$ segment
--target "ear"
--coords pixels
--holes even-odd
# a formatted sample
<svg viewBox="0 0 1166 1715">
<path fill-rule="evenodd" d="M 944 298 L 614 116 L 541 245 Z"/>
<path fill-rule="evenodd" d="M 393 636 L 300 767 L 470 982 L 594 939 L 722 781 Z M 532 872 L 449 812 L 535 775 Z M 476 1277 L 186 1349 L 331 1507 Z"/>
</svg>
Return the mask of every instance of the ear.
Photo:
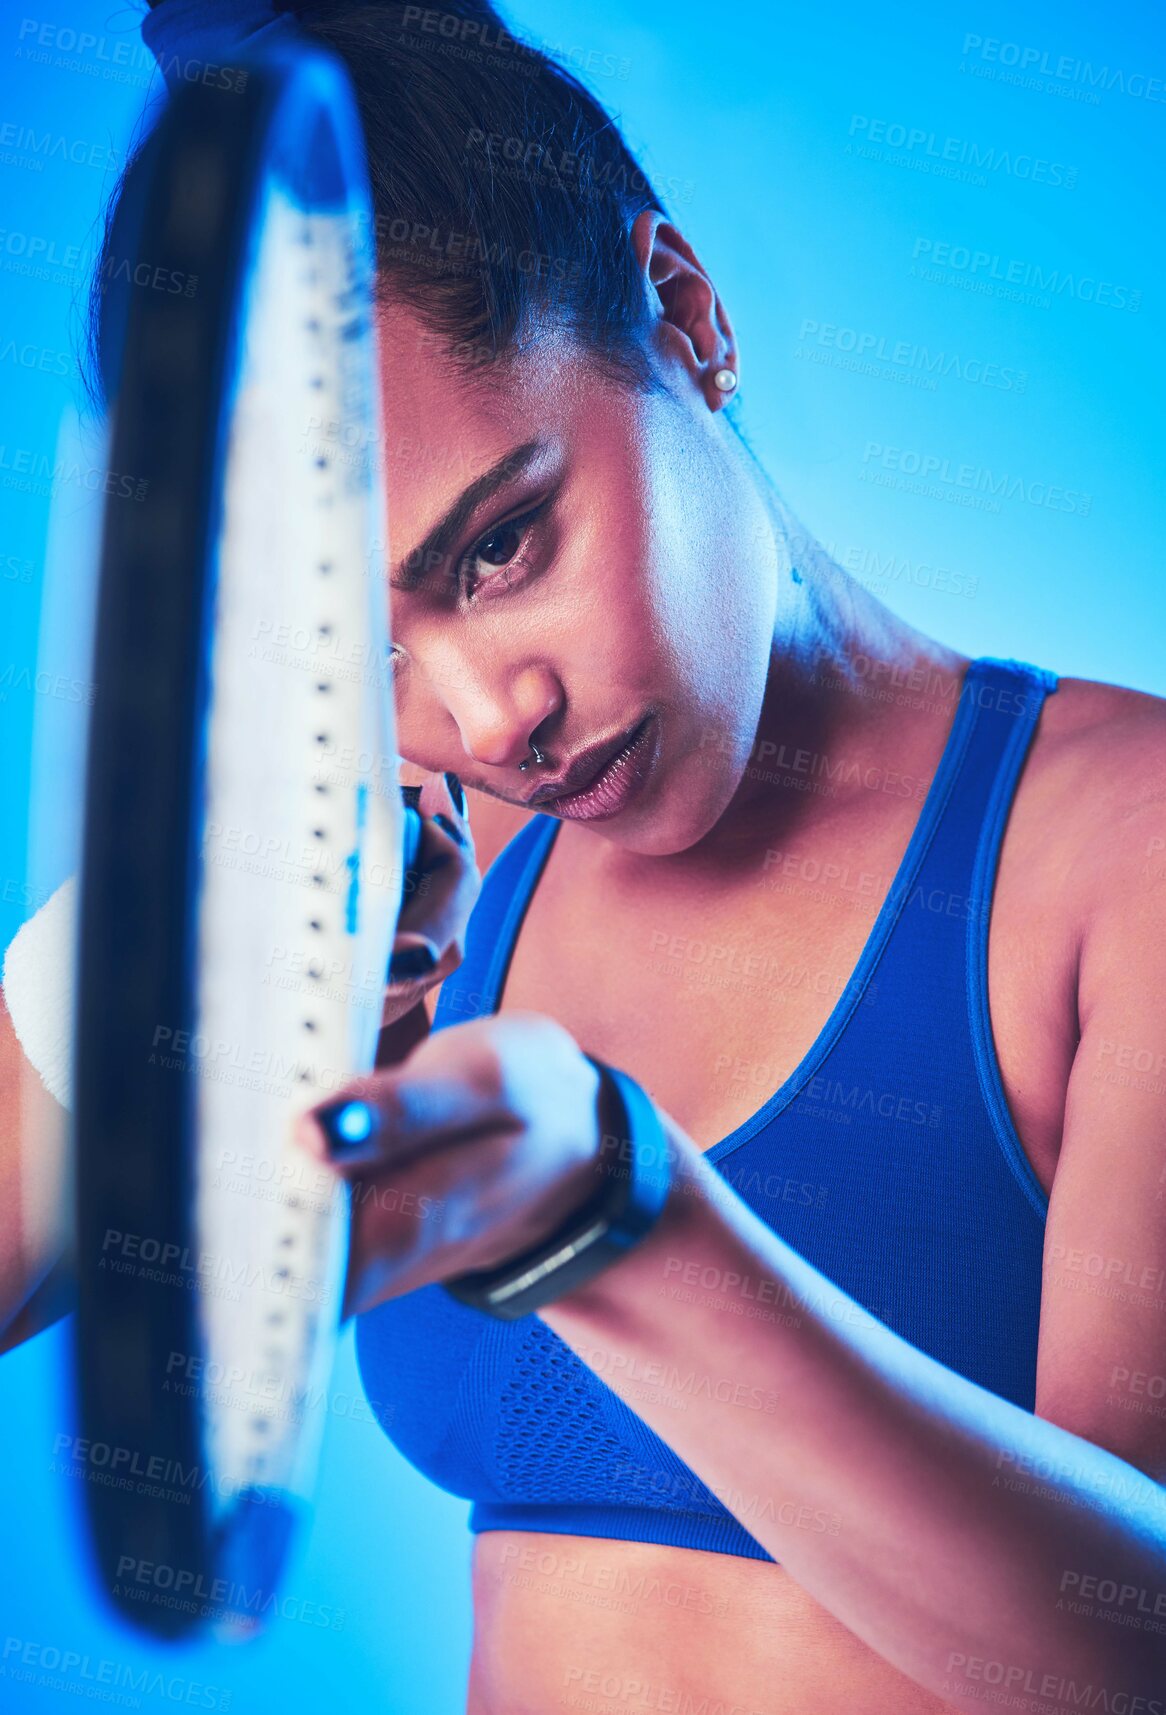
<svg viewBox="0 0 1166 1715">
<path fill-rule="evenodd" d="M 710 278 L 681 232 L 657 210 L 647 208 L 636 218 L 630 234 L 634 255 L 644 276 L 650 304 L 655 306 L 658 319 L 656 336 L 667 355 L 680 362 L 698 386 L 710 409 L 720 409 L 737 390 L 718 387 L 714 377 L 726 369 L 740 375 L 737 347 L 729 317 Z"/>
</svg>

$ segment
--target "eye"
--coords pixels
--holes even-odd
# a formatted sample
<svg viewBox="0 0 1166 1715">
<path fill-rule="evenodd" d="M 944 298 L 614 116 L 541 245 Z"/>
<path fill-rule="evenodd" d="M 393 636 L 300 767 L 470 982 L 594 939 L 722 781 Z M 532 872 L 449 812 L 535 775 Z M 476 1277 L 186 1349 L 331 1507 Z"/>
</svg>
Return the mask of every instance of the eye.
<svg viewBox="0 0 1166 1715">
<path fill-rule="evenodd" d="M 493 567 L 503 566 L 513 560 L 522 544 L 524 532 L 520 520 L 511 520 L 481 540 L 473 552 L 473 557 Z"/>
<path fill-rule="evenodd" d="M 471 596 L 476 585 L 495 580 L 520 561 L 520 556 L 534 520 L 542 509 L 541 505 L 496 526 L 477 541 L 463 558 L 462 571 L 466 581 L 467 594 Z M 500 580 L 505 583 L 509 581 L 504 575 Z"/>
</svg>

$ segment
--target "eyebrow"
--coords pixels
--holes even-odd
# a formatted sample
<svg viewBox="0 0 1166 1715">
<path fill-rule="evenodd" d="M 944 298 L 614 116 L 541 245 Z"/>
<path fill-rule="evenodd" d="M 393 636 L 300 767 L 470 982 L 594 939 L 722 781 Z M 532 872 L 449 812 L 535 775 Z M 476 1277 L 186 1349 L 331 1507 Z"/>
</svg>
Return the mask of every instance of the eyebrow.
<svg viewBox="0 0 1166 1715">
<path fill-rule="evenodd" d="M 544 450 L 544 441 L 531 440 L 512 449 L 464 489 L 425 537 L 397 561 L 391 572 L 390 587 L 403 592 L 413 591 L 423 584 L 435 566 L 445 559 L 478 508 L 508 482 L 523 474 Z"/>
</svg>

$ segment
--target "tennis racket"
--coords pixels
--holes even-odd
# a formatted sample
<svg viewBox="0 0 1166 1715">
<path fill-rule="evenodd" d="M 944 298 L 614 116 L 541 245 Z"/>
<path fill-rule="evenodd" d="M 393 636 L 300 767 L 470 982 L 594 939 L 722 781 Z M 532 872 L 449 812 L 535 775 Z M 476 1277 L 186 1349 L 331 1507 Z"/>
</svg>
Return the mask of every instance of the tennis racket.
<svg viewBox="0 0 1166 1715">
<path fill-rule="evenodd" d="M 346 1193 L 290 1142 L 293 1116 L 373 1065 L 394 926 L 420 838 L 420 817 L 401 803 L 386 656 L 388 623 L 369 202 L 361 133 L 346 77 L 331 55 L 292 40 L 240 61 L 247 75 L 228 91 L 192 84 L 177 92 L 152 138 L 127 210 L 133 279 L 194 282 L 194 289 L 135 289 L 113 334 L 110 466 L 137 479 L 107 501 L 103 517 L 79 898 L 73 1068 L 78 1298 L 75 1375 L 80 1426 L 110 1479 L 85 1485 L 98 1581 L 125 1618 L 157 1636 L 253 1633 L 267 1617 L 312 1491 L 349 1236 Z"/>
</svg>

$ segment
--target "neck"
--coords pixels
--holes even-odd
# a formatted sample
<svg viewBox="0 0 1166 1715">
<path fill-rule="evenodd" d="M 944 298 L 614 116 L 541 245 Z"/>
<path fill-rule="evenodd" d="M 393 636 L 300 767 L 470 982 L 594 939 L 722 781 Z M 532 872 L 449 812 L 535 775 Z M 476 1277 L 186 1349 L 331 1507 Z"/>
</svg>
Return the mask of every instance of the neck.
<svg viewBox="0 0 1166 1715">
<path fill-rule="evenodd" d="M 759 825 L 772 827 L 776 814 L 786 829 L 820 818 L 825 802 L 834 809 L 865 789 L 848 783 L 871 766 L 892 762 L 905 774 L 922 769 L 929 775 L 952 723 L 967 658 L 910 626 L 846 571 L 792 514 L 763 471 L 759 471 L 761 495 L 772 528 L 778 591 L 766 689 L 749 764 L 717 832 L 731 842 L 752 839 Z M 814 781 L 830 783 L 815 791 Z"/>
</svg>

